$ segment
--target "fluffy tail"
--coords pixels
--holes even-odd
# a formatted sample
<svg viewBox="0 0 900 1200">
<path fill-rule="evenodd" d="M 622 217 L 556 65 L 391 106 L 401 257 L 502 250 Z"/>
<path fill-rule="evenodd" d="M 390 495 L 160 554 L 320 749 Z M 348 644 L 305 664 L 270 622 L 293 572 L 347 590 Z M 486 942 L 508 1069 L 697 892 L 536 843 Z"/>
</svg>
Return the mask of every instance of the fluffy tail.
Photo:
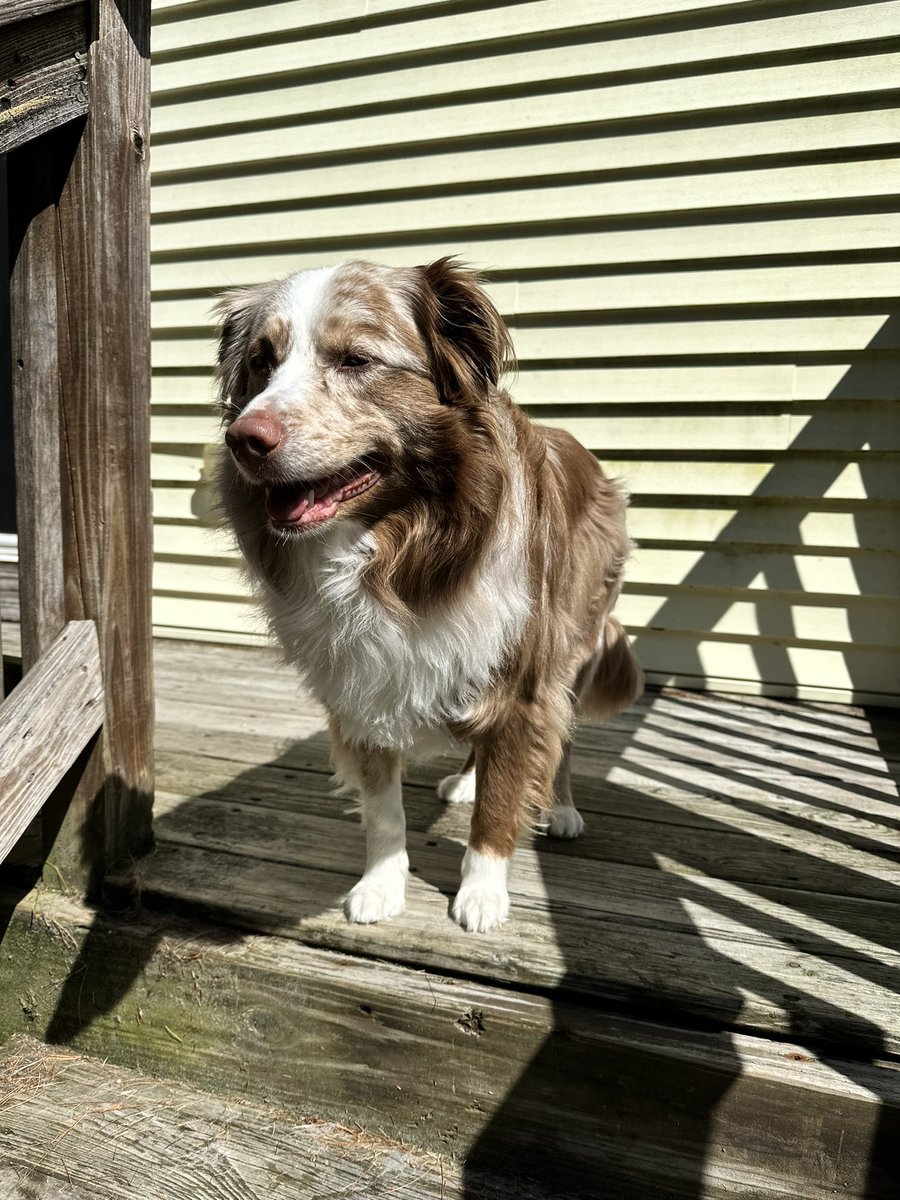
<svg viewBox="0 0 900 1200">
<path fill-rule="evenodd" d="M 577 687 L 581 714 L 586 717 L 600 719 L 610 717 L 633 704 L 642 695 L 644 688 L 644 674 L 631 648 L 626 632 L 618 620 L 611 616 L 606 619 L 601 644 L 583 669 Z"/>
</svg>

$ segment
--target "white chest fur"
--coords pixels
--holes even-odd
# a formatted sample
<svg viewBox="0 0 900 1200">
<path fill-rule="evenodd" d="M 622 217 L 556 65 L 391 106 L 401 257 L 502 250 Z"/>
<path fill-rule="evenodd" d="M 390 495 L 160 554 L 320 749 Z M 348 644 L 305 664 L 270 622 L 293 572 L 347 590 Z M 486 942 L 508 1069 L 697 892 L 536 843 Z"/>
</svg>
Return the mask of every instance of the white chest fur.
<svg viewBox="0 0 900 1200">
<path fill-rule="evenodd" d="M 264 587 L 262 596 L 269 620 L 291 663 L 297 666 L 315 695 L 339 718 L 345 738 L 370 744 L 409 749 L 463 714 L 485 689 L 509 648 L 521 635 L 529 610 L 523 540 L 519 524 L 500 533 L 466 592 L 417 623 L 401 624 L 367 593 L 359 578 L 373 547 L 371 537 L 354 521 L 343 521 L 328 530 L 325 538 L 299 541 L 284 548 L 291 557 L 291 581 L 279 591 Z"/>
</svg>

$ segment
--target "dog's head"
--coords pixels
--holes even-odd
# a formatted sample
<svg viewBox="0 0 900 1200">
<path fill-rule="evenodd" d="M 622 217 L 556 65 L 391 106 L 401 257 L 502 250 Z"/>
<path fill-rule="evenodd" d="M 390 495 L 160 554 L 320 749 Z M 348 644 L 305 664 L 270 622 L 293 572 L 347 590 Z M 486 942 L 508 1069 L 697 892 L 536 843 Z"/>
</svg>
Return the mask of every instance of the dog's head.
<svg viewBox="0 0 900 1200">
<path fill-rule="evenodd" d="M 349 515 L 378 516 L 405 502 L 411 492 L 436 481 L 459 449 L 461 431 L 472 426 L 473 415 L 486 407 L 513 350 L 503 320 L 474 276 L 447 258 L 425 267 L 392 269 L 358 261 L 297 274 L 283 281 L 230 292 L 218 303 L 222 319 L 219 352 L 220 399 L 226 424 L 225 440 L 240 476 L 262 492 L 270 526 L 282 534 L 302 534 Z"/>
</svg>

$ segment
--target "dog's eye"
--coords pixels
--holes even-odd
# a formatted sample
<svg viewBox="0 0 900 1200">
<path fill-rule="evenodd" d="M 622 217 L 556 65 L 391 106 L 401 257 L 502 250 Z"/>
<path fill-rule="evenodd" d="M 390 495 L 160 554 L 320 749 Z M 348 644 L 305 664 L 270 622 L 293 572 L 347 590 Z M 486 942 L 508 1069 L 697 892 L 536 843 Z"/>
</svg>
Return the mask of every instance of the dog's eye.
<svg viewBox="0 0 900 1200">
<path fill-rule="evenodd" d="M 347 354 L 342 357 L 339 365 L 341 370 L 355 370 L 363 368 L 371 364 L 371 359 L 363 355 L 357 354 Z"/>
<path fill-rule="evenodd" d="M 271 362 L 267 355 L 259 353 L 252 356 L 249 361 L 250 368 L 256 373 L 262 375 L 268 375 L 271 371 Z"/>
</svg>

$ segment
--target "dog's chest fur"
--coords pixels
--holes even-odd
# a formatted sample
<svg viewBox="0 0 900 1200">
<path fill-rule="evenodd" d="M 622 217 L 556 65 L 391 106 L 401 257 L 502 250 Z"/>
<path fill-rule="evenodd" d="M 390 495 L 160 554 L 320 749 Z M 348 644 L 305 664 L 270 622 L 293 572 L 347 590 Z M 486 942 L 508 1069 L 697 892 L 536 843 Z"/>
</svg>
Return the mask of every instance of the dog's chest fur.
<svg viewBox="0 0 900 1200">
<path fill-rule="evenodd" d="M 437 605 L 428 616 L 411 623 L 401 623 L 368 593 L 360 578 L 373 547 L 371 536 L 357 522 L 347 520 L 328 530 L 324 538 L 288 543 L 282 549 L 291 564 L 278 590 L 257 574 L 270 624 L 283 646 L 288 660 L 302 672 L 314 694 L 339 718 L 344 738 L 367 744 L 424 751 L 448 722 L 460 721 L 488 685 L 509 650 L 521 636 L 529 611 L 523 538 L 519 523 L 497 530 L 482 567 L 452 604 Z"/>
</svg>

